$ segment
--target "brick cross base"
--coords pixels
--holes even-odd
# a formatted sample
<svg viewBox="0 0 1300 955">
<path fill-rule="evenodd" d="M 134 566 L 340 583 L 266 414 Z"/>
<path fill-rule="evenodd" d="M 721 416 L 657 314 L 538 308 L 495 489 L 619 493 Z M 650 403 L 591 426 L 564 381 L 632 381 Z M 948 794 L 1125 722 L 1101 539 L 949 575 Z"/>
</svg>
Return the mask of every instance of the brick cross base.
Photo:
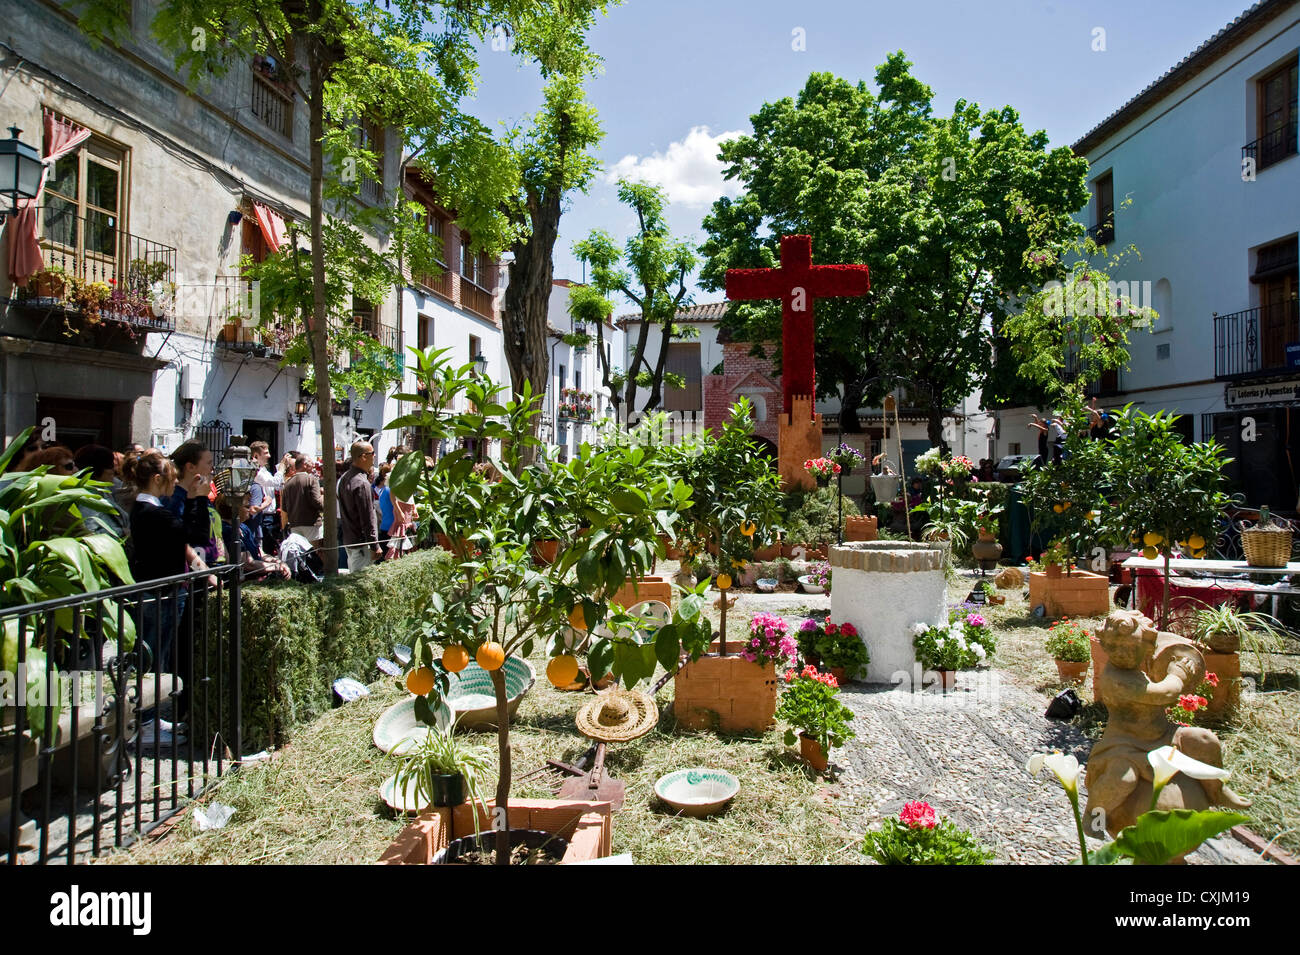
<svg viewBox="0 0 1300 955">
<path fill-rule="evenodd" d="M 807 395 L 793 395 L 791 413 L 780 415 L 778 445 L 778 470 L 785 490 L 803 489 L 812 490 L 817 486 L 815 480 L 804 468 L 805 461 L 822 456 L 822 415 L 814 412 L 812 396 Z"/>
</svg>

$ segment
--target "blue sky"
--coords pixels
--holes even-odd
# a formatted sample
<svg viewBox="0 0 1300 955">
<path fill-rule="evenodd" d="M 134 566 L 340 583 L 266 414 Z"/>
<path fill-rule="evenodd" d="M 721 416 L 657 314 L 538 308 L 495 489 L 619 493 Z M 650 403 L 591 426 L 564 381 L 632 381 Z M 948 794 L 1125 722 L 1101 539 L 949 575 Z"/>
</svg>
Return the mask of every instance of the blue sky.
<svg viewBox="0 0 1300 955">
<path fill-rule="evenodd" d="M 935 113 L 945 116 L 959 97 L 989 108 L 1013 105 L 1028 129 L 1046 129 L 1053 145 L 1069 145 L 1250 6 L 1246 0 L 883 0 L 776 2 L 769 0 L 629 0 L 603 17 L 589 36 L 591 47 L 605 59 L 604 72 L 588 85 L 606 134 L 599 152 L 604 168 L 586 195 L 576 195 L 563 218 L 555 252 L 556 278 L 582 278 L 570 246 L 595 228 L 608 229 L 621 244 L 636 223 L 616 201 L 614 178 L 619 173 L 663 183 L 671 193 L 670 221 L 676 234 L 699 242 L 701 220 L 724 187 L 716 160 L 716 138 L 727 132 L 750 132 L 749 117 L 765 102 L 795 95 L 812 71 L 830 71 L 851 80 L 871 83 L 875 68 L 891 50 L 902 49 L 913 63 L 913 73 L 934 90 Z M 540 101 L 539 79 L 508 55 L 484 49 L 479 94 L 470 109 L 488 124 L 523 121 Z M 696 302 L 717 300 L 718 294 L 698 291 Z M 805 49 L 795 50 L 796 29 L 802 29 Z M 630 303 L 619 301 L 615 313 L 630 311 Z"/>
</svg>

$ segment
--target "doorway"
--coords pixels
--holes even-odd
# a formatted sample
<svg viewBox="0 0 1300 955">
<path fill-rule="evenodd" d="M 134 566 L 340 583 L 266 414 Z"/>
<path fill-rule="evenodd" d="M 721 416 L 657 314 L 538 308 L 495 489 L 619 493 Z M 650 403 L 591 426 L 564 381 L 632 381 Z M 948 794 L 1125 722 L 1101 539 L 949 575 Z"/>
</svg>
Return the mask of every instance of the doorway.
<svg viewBox="0 0 1300 955">
<path fill-rule="evenodd" d="M 273 465 L 279 461 L 281 454 L 278 438 L 279 432 L 282 422 L 261 420 L 244 419 L 242 424 L 243 432 L 250 444 L 255 441 L 265 441 L 270 451 L 270 461 Z"/>
<path fill-rule="evenodd" d="M 52 397 L 41 397 L 37 399 L 36 415 L 38 436 L 42 429 L 42 424 L 47 418 L 54 420 L 55 440 L 75 451 L 86 445 L 95 444 L 118 450 L 125 442 L 125 437 L 118 435 L 114 427 L 117 408 L 116 402 Z"/>
</svg>

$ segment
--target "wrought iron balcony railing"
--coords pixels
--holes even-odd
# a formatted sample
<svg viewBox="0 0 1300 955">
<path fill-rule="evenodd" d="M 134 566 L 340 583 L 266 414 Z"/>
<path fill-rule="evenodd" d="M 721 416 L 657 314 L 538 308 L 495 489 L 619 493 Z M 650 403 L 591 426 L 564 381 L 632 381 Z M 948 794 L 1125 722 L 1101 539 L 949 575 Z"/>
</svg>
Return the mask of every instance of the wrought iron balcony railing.
<svg viewBox="0 0 1300 955">
<path fill-rule="evenodd" d="M 1256 170 L 1261 170 L 1297 153 L 1297 137 L 1298 123 L 1294 120 L 1242 147 L 1242 159 L 1253 159 L 1256 164 Z"/>
<path fill-rule="evenodd" d="M 1288 346 L 1300 346 L 1300 302 L 1294 299 L 1285 302 L 1257 307 L 1223 315 L 1214 314 L 1215 378 L 1230 380 L 1284 373 L 1289 368 L 1298 368 L 1291 361 L 1300 361 L 1300 349 L 1292 348 L 1297 359 L 1288 359 Z"/>
<path fill-rule="evenodd" d="M 166 331 L 175 329 L 177 249 L 124 231 L 114 224 L 117 220 L 95 212 L 92 217 L 77 216 L 66 208 L 42 208 L 42 268 L 31 277 L 25 286 L 14 286 L 10 304 L 39 308 L 50 308 L 82 316 L 88 325 L 111 322 L 144 329 Z"/>
<path fill-rule="evenodd" d="M 1099 245 L 1107 245 L 1113 241 L 1114 237 L 1114 226 L 1113 219 L 1107 218 L 1106 220 L 1091 227 L 1087 230 L 1087 236 Z"/>
</svg>

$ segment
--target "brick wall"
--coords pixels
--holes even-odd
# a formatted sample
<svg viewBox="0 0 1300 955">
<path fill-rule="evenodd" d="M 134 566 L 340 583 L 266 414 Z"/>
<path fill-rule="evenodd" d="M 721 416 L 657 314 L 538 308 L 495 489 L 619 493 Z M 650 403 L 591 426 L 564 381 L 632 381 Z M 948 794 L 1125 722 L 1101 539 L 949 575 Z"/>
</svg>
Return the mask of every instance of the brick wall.
<svg viewBox="0 0 1300 955">
<path fill-rule="evenodd" d="M 778 437 L 778 423 L 783 403 L 780 377 L 774 374 L 772 359 L 749 355 L 750 344 L 746 342 L 728 343 L 723 346 L 724 375 L 708 375 L 703 378 L 705 426 L 715 431 L 720 430 L 730 408 L 740 397 L 741 388 L 748 393 L 754 384 L 753 374 L 758 374 L 769 386 L 761 393 L 766 403 L 766 418 L 755 425 L 755 433 L 775 443 Z"/>
</svg>

